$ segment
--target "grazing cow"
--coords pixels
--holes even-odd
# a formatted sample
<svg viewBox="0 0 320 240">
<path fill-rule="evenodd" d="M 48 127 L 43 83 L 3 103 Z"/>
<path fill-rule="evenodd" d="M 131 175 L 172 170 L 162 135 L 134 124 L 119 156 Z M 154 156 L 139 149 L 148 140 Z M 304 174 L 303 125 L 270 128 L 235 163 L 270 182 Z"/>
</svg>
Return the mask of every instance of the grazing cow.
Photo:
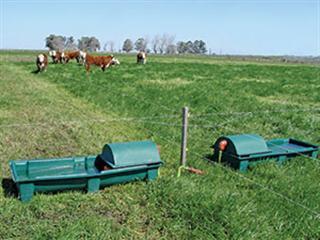
<svg viewBox="0 0 320 240">
<path fill-rule="evenodd" d="M 146 57 L 147 57 L 145 52 L 144 51 L 140 51 L 137 55 L 137 63 L 145 64 L 146 62 Z"/>
<path fill-rule="evenodd" d="M 102 70 L 105 71 L 105 69 L 112 65 L 117 65 L 121 63 L 113 56 L 94 56 L 87 54 L 86 55 L 85 63 L 85 67 L 88 73 L 91 65 L 95 65 L 101 67 Z"/>
<path fill-rule="evenodd" d="M 61 54 L 63 54 L 62 58 L 63 62 L 67 63 L 70 61 L 68 60 L 76 59 L 77 63 L 79 63 L 80 59 L 80 52 L 78 51 L 73 51 L 71 52 L 66 52 Z"/>
<path fill-rule="evenodd" d="M 39 72 L 46 71 L 47 65 L 48 67 L 48 58 L 46 54 L 39 54 L 36 59 L 37 70 L 38 74 Z"/>
<path fill-rule="evenodd" d="M 53 63 L 60 63 L 58 62 L 62 63 L 63 59 L 62 59 L 64 54 L 62 51 L 62 53 L 59 51 L 51 50 L 53 51 L 49 51 L 49 55 L 52 59 Z"/>
<path fill-rule="evenodd" d="M 79 53 L 79 63 L 84 65 L 85 63 L 85 61 L 87 53 L 83 51 L 80 50 Z"/>
</svg>

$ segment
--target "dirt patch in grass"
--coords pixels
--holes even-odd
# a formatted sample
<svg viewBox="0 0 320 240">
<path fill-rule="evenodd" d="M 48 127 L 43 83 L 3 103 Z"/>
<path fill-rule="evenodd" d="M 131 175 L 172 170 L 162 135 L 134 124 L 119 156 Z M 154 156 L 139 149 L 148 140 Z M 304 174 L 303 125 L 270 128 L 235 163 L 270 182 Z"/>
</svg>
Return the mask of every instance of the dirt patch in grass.
<svg viewBox="0 0 320 240">
<path fill-rule="evenodd" d="M 269 96 L 266 97 L 256 96 L 257 100 L 261 102 L 270 104 L 274 104 L 279 105 L 277 104 L 284 105 L 300 105 L 299 103 L 294 101 L 291 99 L 285 97 Z"/>
<path fill-rule="evenodd" d="M 305 98 L 301 96 L 299 97 L 292 97 L 285 95 L 281 95 L 283 96 L 268 96 L 264 97 L 260 96 L 256 96 L 256 99 L 261 102 L 264 103 L 277 105 L 296 106 L 299 108 L 297 109 L 302 109 L 303 111 L 304 107 L 306 111 L 306 109 L 319 108 L 320 106 L 320 104 L 315 103 L 311 103 Z"/>
<path fill-rule="evenodd" d="M 234 81 L 239 82 L 249 82 L 264 83 L 271 83 L 275 81 L 271 79 L 267 79 L 261 78 L 263 79 L 256 78 L 252 78 L 240 77 L 235 79 L 234 80 Z"/>
<path fill-rule="evenodd" d="M 179 78 L 172 78 L 174 79 L 164 80 L 160 79 L 150 80 L 144 80 L 139 82 L 140 84 L 147 85 L 157 85 L 163 87 L 167 86 L 170 87 L 176 87 L 188 85 L 192 83 L 192 82 L 185 79 Z"/>
<path fill-rule="evenodd" d="M 266 139 L 292 137 L 319 145 L 319 112 L 301 112 L 258 113 L 247 115 L 219 115 L 215 113 L 275 110 L 299 110 L 319 103 L 317 89 L 300 89 L 300 85 L 317 84 L 318 69 L 305 66 L 290 66 L 289 73 L 287 67 L 279 66 L 229 63 L 222 61 L 217 64 L 204 64 L 206 57 L 197 60 L 187 57 L 176 58 L 152 56 L 152 60 L 144 66 L 136 66 L 134 56 L 122 56 L 121 65 L 104 72 L 98 69 L 87 77 L 83 68 L 73 64 L 50 66 L 45 74 L 33 75 L 34 63 L 12 63 L 1 66 L 4 74 L 0 76 L 0 86 L 4 97 L 0 98 L 0 109 L 7 117 L 0 116 L 1 123 L 13 125 L 0 130 L 0 162 L 3 167 L 4 178 L 9 176 L 8 159 L 95 154 L 100 151 L 104 143 L 112 141 L 136 140 L 144 138 L 152 139 L 161 146 L 161 157 L 165 164 L 161 171 L 161 176 L 155 181 L 146 183 L 142 181 L 108 187 L 100 190 L 98 194 L 87 194 L 80 191 L 70 191 L 57 194 L 37 194 L 27 205 L 6 196 L 0 188 L 0 227 L 0 239 L 200 239 L 251 239 L 253 235 L 257 239 L 319 239 L 319 222 L 316 216 L 286 199 L 300 203 L 319 213 L 318 169 L 316 161 L 302 157 L 296 158 L 280 167 L 273 163 L 260 165 L 243 174 L 244 178 L 240 177 L 239 172 L 207 163 L 203 158 L 207 153 L 213 153 L 210 147 L 218 136 L 247 133 L 257 133 Z M 145 123 L 116 121 L 93 123 L 92 119 L 107 119 L 111 117 L 149 117 L 180 114 L 181 106 L 189 106 L 191 110 L 188 143 L 188 165 L 205 171 L 207 175 L 197 176 L 184 172 L 180 178 L 176 178 L 179 161 L 181 134 L 181 118 L 162 118 Z M 256 79 L 274 79 L 276 83 L 256 83 Z M 238 84 L 233 81 L 237 76 L 251 81 Z M 294 88 L 284 90 L 282 86 L 287 83 L 298 85 Z M 285 198 L 264 189 L 259 183 L 286 197 Z M 190 127 L 198 124 L 209 124 L 212 128 Z M 30 124 L 36 122 L 45 124 L 15 126 L 14 123 Z M 206 114 L 200 118 L 192 116 Z"/>
<path fill-rule="evenodd" d="M 98 154 L 105 143 L 113 141 L 125 141 L 132 137 L 138 136 L 128 122 L 113 121 L 118 118 L 112 112 L 107 115 L 99 111 L 98 107 L 85 101 L 72 96 L 64 90 L 51 83 L 42 80 L 40 75 L 34 75 L 25 71 L 19 67 L 9 64 L 0 66 L 6 71 L 6 75 L 0 75 L 0 81 L 1 87 L 4 91 L 4 95 L 10 96 L 11 101 L 0 101 L 0 142 L 0 146 L 3 151 L 0 158 L 4 171 L 3 175 L 10 176 L 8 164 L 9 159 L 42 158 L 70 156 L 71 155 L 79 155 Z M 14 106 L 11 102 L 15 102 Z"/>
</svg>

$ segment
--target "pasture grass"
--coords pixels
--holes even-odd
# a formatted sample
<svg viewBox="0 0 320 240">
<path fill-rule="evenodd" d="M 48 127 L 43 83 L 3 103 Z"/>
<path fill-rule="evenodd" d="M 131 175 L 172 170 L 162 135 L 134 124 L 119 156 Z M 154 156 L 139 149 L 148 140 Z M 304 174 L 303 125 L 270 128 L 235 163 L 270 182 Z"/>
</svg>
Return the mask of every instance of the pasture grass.
<svg viewBox="0 0 320 240">
<path fill-rule="evenodd" d="M 98 194 L 89 194 L 79 191 L 71 191 L 54 194 L 38 194 L 27 204 L 22 203 L 4 189 L 0 190 L 0 239 L 171 239 L 318 239 L 320 235 L 320 217 L 262 188 L 260 184 L 319 213 L 320 209 L 319 176 L 320 161 L 299 157 L 281 166 L 271 163 L 258 166 L 243 174 L 213 165 L 204 160 L 216 138 L 224 134 L 257 133 L 268 139 L 293 137 L 316 144 L 320 144 L 320 112 L 293 112 L 299 110 L 320 108 L 320 68 L 312 65 L 270 64 L 224 60 L 201 57 L 152 57 L 145 66 L 136 65 L 134 55 L 119 55 L 121 65 L 110 68 L 105 72 L 93 67 L 90 74 L 86 74 L 85 69 L 73 62 L 66 65 L 50 64 L 46 73 L 31 74 L 35 67 L 32 53 L 22 54 L 25 61 L 15 61 L 19 54 L 2 53 L 0 83 L 2 93 L 0 97 L 0 135 L 2 180 L 10 178 L 8 163 L 9 159 L 46 158 L 63 156 L 97 154 L 107 142 L 153 139 L 161 146 L 161 156 L 165 163 L 161 170 L 161 177 L 152 183 L 137 182 L 104 188 Z M 180 179 L 176 178 L 179 161 L 181 122 L 180 113 L 183 106 L 190 106 L 190 123 L 188 145 L 188 164 L 204 170 L 207 174 L 200 176 L 184 173 Z M 218 115 L 213 113 L 242 112 L 257 112 L 253 114 Z M 282 112 L 265 114 L 266 110 Z M 138 119 L 142 117 L 159 117 L 152 119 Z M 127 122 L 128 117 L 137 118 Z"/>
</svg>

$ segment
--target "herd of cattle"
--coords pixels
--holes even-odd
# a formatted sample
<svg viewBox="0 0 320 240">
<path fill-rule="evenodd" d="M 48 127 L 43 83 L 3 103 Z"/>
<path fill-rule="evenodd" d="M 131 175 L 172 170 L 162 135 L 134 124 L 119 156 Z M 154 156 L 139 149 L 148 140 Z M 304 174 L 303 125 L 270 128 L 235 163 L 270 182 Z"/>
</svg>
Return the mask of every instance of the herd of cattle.
<svg viewBox="0 0 320 240">
<path fill-rule="evenodd" d="M 118 65 L 120 64 L 119 60 L 112 55 L 102 56 L 91 55 L 86 52 L 82 51 L 76 51 L 62 52 L 53 50 L 48 52 L 51 58 L 53 63 L 57 64 L 58 63 L 65 64 L 72 60 L 76 60 L 78 64 L 84 65 L 88 73 L 91 65 L 95 65 L 101 68 L 103 71 L 113 65 Z M 46 70 L 48 66 L 48 58 L 47 54 L 39 54 L 36 59 L 37 72 L 41 72 Z M 137 54 L 137 63 L 146 64 L 146 54 L 142 51 Z"/>
</svg>

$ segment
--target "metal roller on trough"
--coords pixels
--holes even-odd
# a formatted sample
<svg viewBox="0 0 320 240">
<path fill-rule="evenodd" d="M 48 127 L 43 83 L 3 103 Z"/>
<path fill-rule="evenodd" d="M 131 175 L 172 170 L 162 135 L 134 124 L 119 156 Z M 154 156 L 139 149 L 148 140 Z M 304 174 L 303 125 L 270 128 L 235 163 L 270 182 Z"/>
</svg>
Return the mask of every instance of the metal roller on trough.
<svg viewBox="0 0 320 240">
<path fill-rule="evenodd" d="M 261 136 L 253 134 L 244 134 L 242 135 L 235 135 L 225 136 L 218 138 L 213 146 L 214 149 L 213 160 L 219 162 L 229 164 L 233 169 L 238 169 L 243 172 L 247 171 L 248 167 L 256 165 L 256 164 L 273 160 L 281 164 L 289 158 L 303 155 L 312 157 L 313 158 L 317 158 L 319 147 L 315 145 L 301 141 L 289 138 L 290 139 L 276 139 L 265 141 Z"/>
<path fill-rule="evenodd" d="M 115 143 L 105 145 L 101 154 L 97 156 L 73 157 L 67 158 L 28 160 L 14 160 L 9 162 L 13 180 L 16 184 L 19 192 L 19 196 L 22 201 L 27 201 L 31 199 L 35 192 L 43 192 L 58 191 L 68 189 L 87 189 L 88 192 L 94 192 L 105 186 L 139 180 L 152 180 L 156 178 L 158 174 L 158 169 L 162 164 L 156 144 L 151 141 L 143 141 L 139 142 Z"/>
</svg>

